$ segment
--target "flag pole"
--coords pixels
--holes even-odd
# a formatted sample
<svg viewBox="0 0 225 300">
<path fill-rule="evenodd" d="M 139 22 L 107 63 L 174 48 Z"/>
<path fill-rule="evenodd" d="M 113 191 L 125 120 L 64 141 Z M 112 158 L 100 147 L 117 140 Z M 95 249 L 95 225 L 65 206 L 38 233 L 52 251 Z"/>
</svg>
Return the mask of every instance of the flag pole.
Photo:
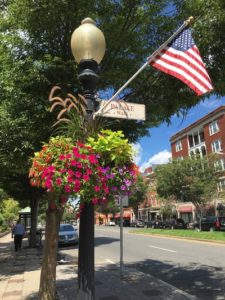
<svg viewBox="0 0 225 300">
<path fill-rule="evenodd" d="M 112 101 L 128 86 L 131 81 L 137 77 L 142 70 L 146 68 L 153 59 L 157 56 L 159 52 L 173 40 L 183 29 L 193 23 L 194 19 L 192 16 L 185 21 L 184 22 L 172 36 L 166 41 L 155 51 L 153 53 L 150 57 L 148 57 L 146 62 L 144 64 L 128 81 L 103 105 L 101 109 L 100 109 L 94 113 L 94 117 L 102 112 L 105 107 Z"/>
</svg>

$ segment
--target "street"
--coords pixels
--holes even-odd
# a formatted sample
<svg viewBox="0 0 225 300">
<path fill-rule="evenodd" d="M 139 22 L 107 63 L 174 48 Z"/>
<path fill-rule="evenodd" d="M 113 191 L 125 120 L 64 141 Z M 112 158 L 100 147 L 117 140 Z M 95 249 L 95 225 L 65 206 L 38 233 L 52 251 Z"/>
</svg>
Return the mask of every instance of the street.
<svg viewBox="0 0 225 300">
<path fill-rule="evenodd" d="M 217 299 L 225 299 L 225 245 L 213 244 L 204 242 L 191 241 L 143 235 L 132 234 L 128 232 L 132 229 L 126 227 L 123 229 L 124 243 L 124 262 L 127 266 L 134 267 L 138 270 L 156 277 L 188 293 L 196 296 L 200 299 L 208 300 Z M 113 264 L 111 265 L 119 264 L 120 258 L 119 227 L 95 226 L 95 265 Z M 77 260 L 78 246 L 75 246 L 75 251 L 73 247 L 59 248 L 60 259 L 63 259 L 65 254 L 67 258 L 76 262 Z"/>
</svg>

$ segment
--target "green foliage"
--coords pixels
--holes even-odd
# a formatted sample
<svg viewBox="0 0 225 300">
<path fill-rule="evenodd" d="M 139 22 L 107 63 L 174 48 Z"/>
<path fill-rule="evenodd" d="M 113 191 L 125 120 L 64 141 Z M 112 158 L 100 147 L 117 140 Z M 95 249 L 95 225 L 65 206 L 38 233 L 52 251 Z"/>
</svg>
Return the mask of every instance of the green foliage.
<svg viewBox="0 0 225 300">
<path fill-rule="evenodd" d="M 204 61 L 205 62 L 213 83 L 216 95 L 225 95 L 225 86 L 223 78 L 225 77 L 224 58 L 225 41 L 223 37 L 225 33 L 225 5 L 224 0 L 196 0 L 182 1 L 178 0 L 173 2 L 175 2 L 177 6 L 178 12 L 181 18 L 185 18 L 190 15 L 194 16 L 197 22 L 193 24 L 193 29 L 194 37 Z"/>
<path fill-rule="evenodd" d="M 137 181 L 132 189 L 132 192 L 130 197 L 129 198 L 129 206 L 133 208 L 134 213 L 137 219 L 138 213 L 138 208 L 139 204 L 143 202 L 147 197 L 148 190 L 149 190 L 147 182 L 145 181 L 141 175 L 140 173 L 137 177 Z"/>
<path fill-rule="evenodd" d="M 14 220 L 18 219 L 19 216 L 18 213 L 20 209 L 19 204 L 18 202 L 11 198 L 3 200 L 3 201 L 1 209 L 1 214 L 4 221 L 8 225 L 10 225 Z"/>
<path fill-rule="evenodd" d="M 128 142 L 128 140 L 124 138 L 124 134 L 120 131 L 114 132 L 110 130 L 101 130 L 96 139 L 92 137 L 88 137 L 88 143 L 96 153 L 100 154 L 103 165 L 107 166 L 108 165 L 112 165 L 112 163 L 117 166 L 122 166 L 125 164 L 129 164 L 132 160 L 132 156 L 133 152 L 132 147 Z"/>
<path fill-rule="evenodd" d="M 156 170 L 157 186 L 157 192 L 160 197 L 167 199 L 171 197 L 179 201 L 183 201 L 184 202 L 189 201 L 193 202 L 194 205 L 198 206 L 209 201 L 212 197 L 215 192 L 217 187 L 218 177 L 218 172 L 216 169 L 214 164 L 217 158 L 213 156 L 211 157 L 197 158 L 193 159 L 191 158 L 187 158 L 183 160 L 175 160 L 165 165 L 158 166 Z"/>
</svg>

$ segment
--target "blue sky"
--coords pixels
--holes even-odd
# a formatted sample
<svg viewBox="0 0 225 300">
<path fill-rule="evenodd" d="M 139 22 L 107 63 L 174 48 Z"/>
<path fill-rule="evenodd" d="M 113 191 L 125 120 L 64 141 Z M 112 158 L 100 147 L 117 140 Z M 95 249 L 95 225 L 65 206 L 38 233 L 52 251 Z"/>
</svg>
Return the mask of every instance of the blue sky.
<svg viewBox="0 0 225 300">
<path fill-rule="evenodd" d="M 167 163 L 171 156 L 170 137 L 182 129 L 188 126 L 200 118 L 204 116 L 218 107 L 225 104 L 225 97 L 219 99 L 213 96 L 206 100 L 201 102 L 189 111 L 185 119 L 181 118 L 183 117 L 172 116 L 171 121 L 171 125 L 167 126 L 166 122 L 157 128 L 150 129 L 150 136 L 142 138 L 135 146 L 139 153 L 136 155 L 135 161 L 138 165 L 142 171 L 149 166 L 153 164 L 158 164 Z"/>
</svg>

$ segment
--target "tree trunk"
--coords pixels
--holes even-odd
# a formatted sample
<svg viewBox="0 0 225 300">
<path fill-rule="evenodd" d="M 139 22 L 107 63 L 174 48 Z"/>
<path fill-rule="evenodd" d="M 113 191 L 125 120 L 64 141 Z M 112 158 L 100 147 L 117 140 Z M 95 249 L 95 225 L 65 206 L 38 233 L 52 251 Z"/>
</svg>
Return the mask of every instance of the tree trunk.
<svg viewBox="0 0 225 300">
<path fill-rule="evenodd" d="M 55 196 L 53 193 L 49 193 L 48 198 L 48 208 L 46 214 L 46 223 L 45 238 L 43 258 L 42 265 L 40 282 L 39 293 L 39 300 L 52 300 L 56 299 L 56 290 L 55 286 L 56 282 L 56 266 L 57 260 L 58 238 L 58 234 L 59 224 L 63 213 L 63 209 L 58 209 L 55 204 Z"/>
<path fill-rule="evenodd" d="M 38 198 L 34 198 L 30 200 L 31 214 L 31 225 L 30 232 L 29 247 L 34 248 L 36 247 L 36 240 L 37 222 L 37 216 L 39 200 Z"/>
<path fill-rule="evenodd" d="M 82 210 L 80 219 L 79 238 L 79 246 L 78 269 L 78 300 L 95 300 L 95 293 L 94 270 L 94 206 L 91 202 L 85 204 Z"/>
</svg>

